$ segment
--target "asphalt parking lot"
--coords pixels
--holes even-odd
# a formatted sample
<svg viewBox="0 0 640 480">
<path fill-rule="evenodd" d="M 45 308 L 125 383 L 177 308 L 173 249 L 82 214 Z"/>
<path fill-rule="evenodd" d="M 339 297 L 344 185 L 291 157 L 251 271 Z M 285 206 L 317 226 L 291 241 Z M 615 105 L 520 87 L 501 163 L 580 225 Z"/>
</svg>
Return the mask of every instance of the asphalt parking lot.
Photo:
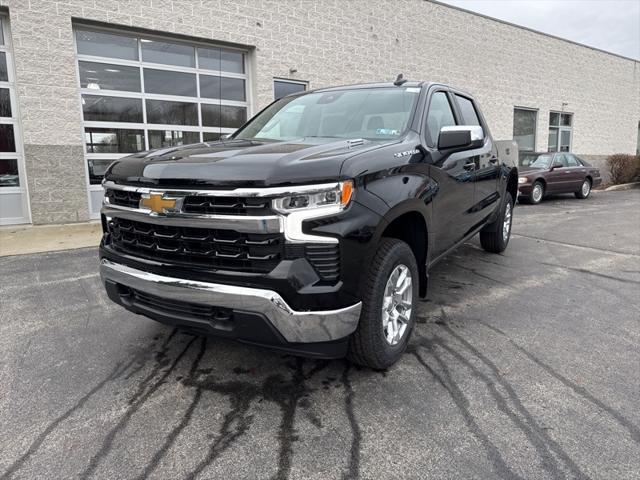
<svg viewBox="0 0 640 480">
<path fill-rule="evenodd" d="M 637 479 L 640 469 L 640 191 L 595 193 L 586 202 L 564 197 L 516 208 L 513 240 L 503 256 L 484 253 L 475 238 L 431 271 L 429 298 L 420 305 L 419 325 L 403 360 L 385 373 L 352 367 L 347 362 L 303 360 L 220 340 L 195 337 L 134 315 L 108 302 L 99 282 L 95 249 L 0 258 L 0 478 L 218 478 L 222 479 L 455 478 L 562 478 Z"/>
</svg>

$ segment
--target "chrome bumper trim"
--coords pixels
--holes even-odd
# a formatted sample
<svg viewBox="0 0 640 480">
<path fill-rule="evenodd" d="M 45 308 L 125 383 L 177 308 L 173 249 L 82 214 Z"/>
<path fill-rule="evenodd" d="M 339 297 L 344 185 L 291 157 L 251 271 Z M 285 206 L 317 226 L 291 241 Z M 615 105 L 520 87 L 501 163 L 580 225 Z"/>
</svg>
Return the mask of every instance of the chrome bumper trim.
<svg viewBox="0 0 640 480">
<path fill-rule="evenodd" d="M 129 220 L 162 225 L 202 228 L 209 228 L 225 230 L 232 230 L 243 233 L 282 233 L 284 230 L 282 217 L 277 215 L 269 216 L 245 216 L 223 215 L 206 215 L 181 213 L 173 215 L 169 214 L 158 215 L 150 213 L 146 210 L 110 205 L 103 205 L 101 213 L 108 217 L 115 217 Z"/>
<path fill-rule="evenodd" d="M 103 259 L 100 265 L 100 273 L 103 283 L 107 280 L 154 295 L 179 301 L 196 303 L 264 314 L 272 324 L 289 343 L 308 343 L 323 342 L 341 339 L 354 332 L 358 324 L 361 308 L 361 302 L 343 309 L 323 311 L 293 311 L 280 295 L 274 291 L 189 280 L 163 276 L 139 270 Z"/>
</svg>

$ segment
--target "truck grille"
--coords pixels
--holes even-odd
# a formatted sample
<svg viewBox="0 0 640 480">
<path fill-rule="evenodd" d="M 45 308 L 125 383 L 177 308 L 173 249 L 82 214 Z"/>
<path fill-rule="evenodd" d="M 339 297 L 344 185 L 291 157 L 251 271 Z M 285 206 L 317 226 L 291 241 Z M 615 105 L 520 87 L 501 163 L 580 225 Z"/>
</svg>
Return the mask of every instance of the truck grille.
<svg viewBox="0 0 640 480">
<path fill-rule="evenodd" d="M 154 260 L 164 260 L 174 264 L 191 265 L 228 270 L 236 270 L 255 273 L 268 273 L 282 260 L 284 252 L 284 239 L 282 234 L 248 234 L 227 230 L 207 229 L 159 225 L 117 218 L 112 218 L 108 223 L 112 247 L 122 252 Z"/>
<path fill-rule="evenodd" d="M 185 197 L 182 209 L 183 213 L 214 215 L 233 215 L 248 216 L 269 215 L 274 213 L 270 207 L 270 200 L 265 198 L 243 197 L 232 197 L 220 196 L 220 197 L 201 195 L 191 195 Z M 105 194 L 111 205 L 122 206 L 130 208 L 139 208 L 139 204 L 141 196 L 140 192 L 125 191 L 114 189 L 106 189 Z"/>
<path fill-rule="evenodd" d="M 139 208 L 139 204 L 141 196 L 141 194 L 137 192 L 126 191 L 111 189 L 105 190 L 105 195 L 108 199 L 110 204 L 114 205 L 123 206 L 130 208 Z"/>
</svg>

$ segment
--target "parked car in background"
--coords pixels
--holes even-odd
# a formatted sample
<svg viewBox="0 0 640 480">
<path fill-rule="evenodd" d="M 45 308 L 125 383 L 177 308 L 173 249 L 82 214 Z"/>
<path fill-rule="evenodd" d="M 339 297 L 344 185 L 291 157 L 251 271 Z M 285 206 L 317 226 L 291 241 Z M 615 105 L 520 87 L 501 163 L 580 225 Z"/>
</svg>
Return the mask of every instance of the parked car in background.
<svg viewBox="0 0 640 480">
<path fill-rule="evenodd" d="M 547 195 L 569 193 L 574 193 L 576 198 L 583 199 L 588 197 L 593 187 L 597 187 L 602 181 L 599 169 L 592 166 L 572 153 L 563 152 L 551 153 L 539 154 L 535 160 L 527 166 L 520 167 L 519 180 L 519 199 L 528 203 L 537 204 Z"/>
</svg>

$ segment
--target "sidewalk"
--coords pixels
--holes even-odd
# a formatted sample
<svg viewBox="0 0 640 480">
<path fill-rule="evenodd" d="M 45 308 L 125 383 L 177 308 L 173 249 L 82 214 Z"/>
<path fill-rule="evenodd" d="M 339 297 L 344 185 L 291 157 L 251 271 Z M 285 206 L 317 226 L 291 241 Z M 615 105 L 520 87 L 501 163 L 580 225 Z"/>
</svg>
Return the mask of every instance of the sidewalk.
<svg viewBox="0 0 640 480">
<path fill-rule="evenodd" d="M 75 223 L 74 224 L 34 226 L 30 225 L 22 226 L 12 226 L 0 227 L 0 257 L 4 256 L 73 249 L 87 247 L 97 247 L 100 241 L 102 231 L 100 222 Z"/>
</svg>

